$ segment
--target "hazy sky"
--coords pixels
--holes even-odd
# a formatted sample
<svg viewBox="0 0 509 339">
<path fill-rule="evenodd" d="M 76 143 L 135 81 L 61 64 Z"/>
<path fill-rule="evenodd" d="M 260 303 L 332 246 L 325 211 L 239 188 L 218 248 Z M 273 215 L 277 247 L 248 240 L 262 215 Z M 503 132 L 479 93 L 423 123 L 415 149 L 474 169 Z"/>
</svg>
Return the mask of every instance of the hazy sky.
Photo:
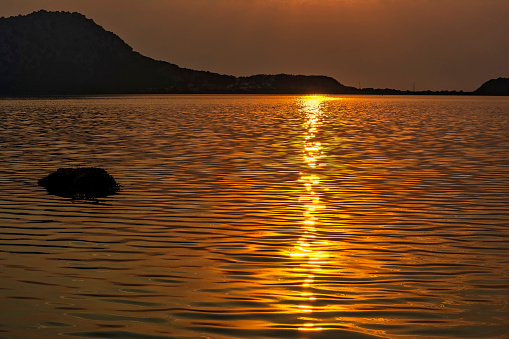
<svg viewBox="0 0 509 339">
<path fill-rule="evenodd" d="M 509 0 L 85 0 L 0 0 L 0 16 L 27 14 L 39 9 L 77 11 L 87 16 L 106 29 L 114 32 L 141 54 L 189 68 L 239 76 L 263 73 L 317 74 L 332 76 L 345 85 L 365 87 L 411 89 L 415 81 L 417 90 L 431 90 L 454 89 L 472 91 L 491 78 L 509 77 Z"/>
</svg>

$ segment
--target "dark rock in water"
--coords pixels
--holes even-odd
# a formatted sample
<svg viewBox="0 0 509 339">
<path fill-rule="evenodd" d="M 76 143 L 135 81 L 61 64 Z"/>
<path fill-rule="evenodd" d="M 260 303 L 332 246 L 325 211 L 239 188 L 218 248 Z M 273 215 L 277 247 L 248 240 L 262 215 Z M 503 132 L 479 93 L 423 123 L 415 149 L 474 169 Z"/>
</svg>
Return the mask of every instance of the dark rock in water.
<svg viewBox="0 0 509 339">
<path fill-rule="evenodd" d="M 119 192 L 120 186 L 107 171 L 101 168 L 85 167 L 83 168 L 61 168 L 38 181 L 38 185 L 46 188 L 50 194 L 66 197 L 82 199 L 90 199 L 107 196 Z"/>
</svg>

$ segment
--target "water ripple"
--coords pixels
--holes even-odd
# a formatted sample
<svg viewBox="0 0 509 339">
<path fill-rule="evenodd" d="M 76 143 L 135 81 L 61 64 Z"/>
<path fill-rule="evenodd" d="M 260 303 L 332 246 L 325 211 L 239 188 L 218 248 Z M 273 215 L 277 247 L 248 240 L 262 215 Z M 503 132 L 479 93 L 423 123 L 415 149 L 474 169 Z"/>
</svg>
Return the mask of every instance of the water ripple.
<svg viewBox="0 0 509 339">
<path fill-rule="evenodd" d="M 453 97 L 120 96 L 1 100 L 0 123 L 0 225 L 0 292 L 4 304 L 1 313 L 0 338 L 54 338 L 58 335 L 91 338 L 384 338 L 505 337 L 509 330 L 509 208 L 509 102 L 507 98 Z M 120 194 L 95 201 L 77 201 L 49 195 L 36 181 L 59 167 L 98 166 L 106 168 L 123 186 Z"/>
</svg>

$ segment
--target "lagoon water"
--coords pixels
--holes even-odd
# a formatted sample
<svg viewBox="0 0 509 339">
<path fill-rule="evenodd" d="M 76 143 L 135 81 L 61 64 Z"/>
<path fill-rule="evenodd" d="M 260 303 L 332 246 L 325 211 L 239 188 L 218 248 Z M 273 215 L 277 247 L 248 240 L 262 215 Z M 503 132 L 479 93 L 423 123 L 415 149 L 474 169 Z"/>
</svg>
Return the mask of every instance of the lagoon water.
<svg viewBox="0 0 509 339">
<path fill-rule="evenodd" d="M 506 338 L 509 331 L 509 98 L 477 97 L 257 96 L 108 96 L 0 100 L 0 338 L 114 338 L 131 339 L 198 338 Z M 121 193 L 94 201 L 73 200 L 49 195 L 36 181 L 60 167 L 95 166 L 106 168 L 122 185 Z"/>
</svg>

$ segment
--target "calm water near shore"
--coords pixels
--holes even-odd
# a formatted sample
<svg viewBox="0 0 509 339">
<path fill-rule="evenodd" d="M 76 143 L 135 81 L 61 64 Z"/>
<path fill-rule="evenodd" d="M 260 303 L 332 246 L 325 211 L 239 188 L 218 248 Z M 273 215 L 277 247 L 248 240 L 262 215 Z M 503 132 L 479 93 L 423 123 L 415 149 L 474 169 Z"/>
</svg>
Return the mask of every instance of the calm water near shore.
<svg viewBox="0 0 509 339">
<path fill-rule="evenodd" d="M 0 99 L 0 338 L 16 339 L 57 337 L 142 339 L 189 338 L 506 338 L 509 331 L 509 98 L 465 97 L 273 96 L 116 96 L 37 99 Z M 77 201 L 50 195 L 36 181 L 60 167 L 95 166 L 106 168 L 122 185 L 121 193 L 96 201 Z"/>
</svg>

